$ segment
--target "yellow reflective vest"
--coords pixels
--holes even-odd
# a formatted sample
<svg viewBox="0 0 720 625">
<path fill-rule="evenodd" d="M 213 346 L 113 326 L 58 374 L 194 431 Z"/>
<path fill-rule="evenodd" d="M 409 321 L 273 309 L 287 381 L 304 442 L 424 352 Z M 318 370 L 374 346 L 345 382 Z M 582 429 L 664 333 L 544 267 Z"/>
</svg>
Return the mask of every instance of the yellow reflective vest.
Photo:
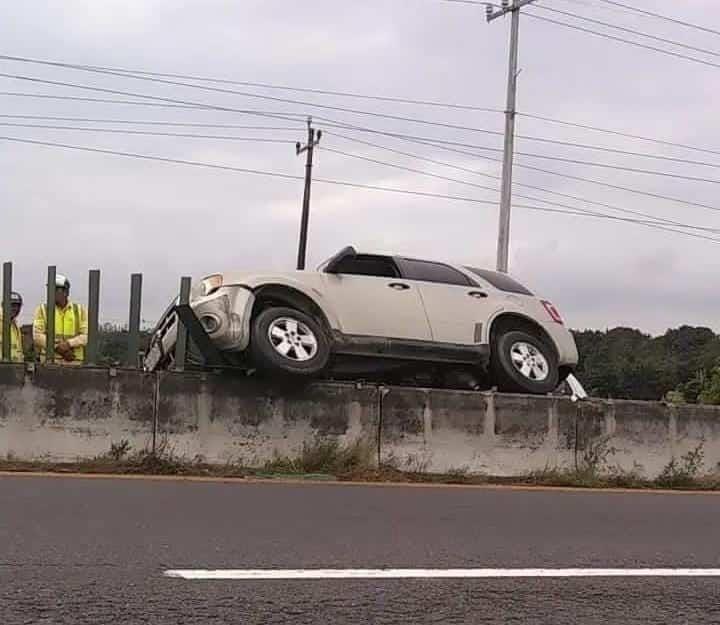
<svg viewBox="0 0 720 625">
<path fill-rule="evenodd" d="M 10 327 L 11 362 L 24 362 L 24 356 L 22 344 L 22 335 L 20 327 L 17 324 L 15 320 L 12 320 Z M 2 354 L 2 322 L 3 318 L 0 313 L 0 358 Z"/>
<path fill-rule="evenodd" d="M 68 303 L 64 309 L 55 306 L 55 343 L 57 344 L 63 341 L 67 341 L 73 349 L 75 360 L 67 363 L 59 354 L 55 353 L 55 362 L 59 364 L 83 364 L 85 356 L 85 347 L 87 343 L 88 327 L 88 318 L 86 309 L 77 303 Z M 33 335 L 35 344 L 40 354 L 41 361 L 45 361 L 47 307 L 43 304 L 36 309 L 33 327 Z"/>
</svg>

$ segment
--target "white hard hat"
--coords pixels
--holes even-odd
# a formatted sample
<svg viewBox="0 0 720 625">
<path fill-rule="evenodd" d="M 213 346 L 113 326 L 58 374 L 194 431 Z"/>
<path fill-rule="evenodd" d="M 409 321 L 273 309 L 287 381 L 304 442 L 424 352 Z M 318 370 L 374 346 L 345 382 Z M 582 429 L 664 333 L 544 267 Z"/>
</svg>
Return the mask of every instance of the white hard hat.
<svg viewBox="0 0 720 625">
<path fill-rule="evenodd" d="M 63 288 L 69 291 L 70 287 L 70 283 L 67 277 L 61 274 L 56 274 L 55 282 L 56 288 Z"/>
</svg>

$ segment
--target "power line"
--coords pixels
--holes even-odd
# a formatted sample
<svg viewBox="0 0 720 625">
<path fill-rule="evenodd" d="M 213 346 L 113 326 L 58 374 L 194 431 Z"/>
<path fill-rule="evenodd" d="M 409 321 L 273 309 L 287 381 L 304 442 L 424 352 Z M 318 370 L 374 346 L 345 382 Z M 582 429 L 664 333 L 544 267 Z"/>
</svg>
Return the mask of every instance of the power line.
<svg viewBox="0 0 720 625">
<path fill-rule="evenodd" d="M 0 73 L 0 77 L 51 85 L 56 86 L 67 87 L 132 97 L 143 98 L 169 103 L 189 105 L 196 108 L 229 112 L 273 118 L 293 122 L 298 121 L 293 117 L 306 117 L 306 114 L 286 113 L 277 113 L 261 112 L 256 110 L 244 109 L 240 109 L 218 105 L 201 103 L 145 94 L 141 94 L 130 92 L 61 81 L 55 81 L 28 76 Z"/>
<path fill-rule="evenodd" d="M 187 105 L 208 110 L 215 110 L 284 119 L 286 121 L 298 121 L 286 115 L 300 115 L 289 113 L 284 115 L 208 104 L 144 94 L 140 94 L 111 89 L 58 81 L 53 81 L 32 77 L 7 74 L 0 74 L 2 76 L 16 79 L 101 92 L 132 97 L 137 97 L 160 101 L 166 103 Z M 650 197 L 713 210 L 720 210 L 714 207 L 704 204 L 637 190 L 603 182 L 522 164 L 518 166 L 570 179 L 586 182 Z M 318 116 L 318 119 L 324 119 L 328 125 L 334 125 L 342 129 L 351 129 L 385 135 L 437 147 L 442 147 L 435 142 L 413 138 L 409 136 L 366 128 Z M 486 158 L 476 154 L 464 152 L 475 158 Z"/>
<path fill-rule="evenodd" d="M 533 8 L 564 15 L 580 20 L 640 36 L 664 43 L 666 43 L 705 54 L 713 56 L 720 57 L 720 52 L 694 46 L 677 41 L 657 36 L 637 30 L 617 25 L 585 16 L 572 12 L 553 8 L 538 4 L 534 4 Z"/>
<path fill-rule="evenodd" d="M 713 34 L 720 35 L 720 31 L 681 20 L 643 9 L 621 3 L 614 0 L 598 0 L 601 2 L 628 10 L 634 12 L 661 19 L 666 21 Z"/>
<path fill-rule="evenodd" d="M 192 109 L 198 109 L 202 110 L 204 107 L 193 105 L 165 104 L 150 102 L 133 101 L 112 99 L 94 98 L 62 95 L 40 94 L 34 93 L 20 92 L 0 91 L 0 96 L 19 97 L 60 100 L 65 101 L 76 101 L 100 103 L 121 104 L 125 104 L 155 107 L 171 108 Z"/>
<path fill-rule="evenodd" d="M 652 219 L 671 225 L 711 232 L 720 232 L 719 229 L 700 226 L 693 226 L 654 215 L 619 207 L 612 205 L 591 200 L 581 197 L 558 192 L 546 188 L 514 182 L 513 185 L 542 191 L 551 194 L 607 208 L 614 211 Z M 430 158 L 420 155 L 399 150 L 375 143 L 366 141 L 331 131 L 326 131 L 325 134 L 352 142 L 450 168 L 468 173 L 493 179 L 500 180 L 500 176 L 494 175 Z M 324 147 L 324 151 L 331 151 L 355 158 L 359 158 L 383 165 L 403 169 L 431 177 L 439 177 L 446 180 L 456 182 L 499 193 L 499 189 L 492 187 L 477 185 L 471 182 L 438 176 L 429 172 L 425 172 L 400 166 L 396 164 L 370 159 L 352 154 L 344 153 Z M 555 202 L 542 198 L 514 193 L 516 197 L 545 203 L 563 208 L 577 208 L 568 205 Z"/>
<path fill-rule="evenodd" d="M 517 115 L 546 122 L 618 136 L 720 156 L 720 151 L 640 135 L 528 113 L 518 112 Z M 122 100 L 19 92 L 0 92 L 0 96 L 8 96 L 119 104 L 126 104 L 153 107 L 204 110 L 217 110 L 218 107 L 204 104 L 194 104 L 190 105 Z M 106 123 L 127 123 L 169 125 L 192 125 L 200 127 L 237 128 L 250 129 L 250 126 L 219 124 L 200 124 L 122 120 L 112 119 L 97 119 L 53 116 L 15 116 L 31 119 L 38 119 Z M 647 153 L 637 153 L 583 144 L 578 144 L 522 135 L 516 135 L 520 138 L 611 152 L 685 162 L 681 159 L 674 159 Z M 255 110 L 242 110 L 233 109 L 226 111 L 254 115 L 286 116 L 290 115 L 302 118 L 307 115 L 300 113 L 266 112 Z M 263 129 L 290 130 L 301 129 L 299 127 L 267 127 Z M 702 162 L 687 160 L 687 164 L 707 164 Z M 315 115 L 316 119 L 331 119 Z M 351 125 L 346 124 L 338 127 L 345 128 Z M 220 107 L 225 112 L 227 107 Z"/>
<path fill-rule="evenodd" d="M 559 177 L 592 184 L 615 190 L 619 190 L 655 199 L 660 199 L 684 205 L 707 209 L 720 212 L 720 208 L 710 205 L 656 193 L 645 191 L 592 179 L 537 167 L 525 164 L 516 164 L 517 167 L 533 170 Z M 456 148 L 433 142 L 435 140 L 424 140 L 405 135 L 363 128 L 346 124 L 342 125 L 335 123 L 335 127 L 350 130 L 379 134 L 422 145 L 434 147 L 450 152 L 461 154 L 488 161 L 497 162 L 502 162 L 501 159 L 492 158 Z M 534 187 L 541 190 L 541 187 Z"/>
<path fill-rule="evenodd" d="M 600 2 L 624 9 L 628 11 L 634 12 L 661 19 L 677 24 L 710 33 L 720 35 L 720 31 L 677 19 L 657 13 L 639 8 L 612 0 L 597 0 Z M 499 8 L 499 5 L 483 0 L 444 0 L 442 1 L 468 4 L 481 5 L 491 5 Z"/>
<path fill-rule="evenodd" d="M 501 136 L 502 132 L 479 129 L 473 129 L 463 126 L 411 117 L 395 115 L 318 103 L 239 91 L 234 90 L 163 79 L 156 77 L 98 68 L 61 62 L 36 59 L 6 55 L 0 55 L 0 60 L 6 60 L 50 66 L 115 76 L 203 90 L 245 97 L 255 98 L 288 104 L 299 104 L 305 106 L 393 120 L 423 124 L 459 130 L 472 130 Z M 15 75 L 1 73 L 0 76 L 8 78 L 20 78 Z M 145 97 L 137 94 L 132 94 L 133 97 Z"/>
<path fill-rule="evenodd" d="M 360 155 L 346 152 L 322 145 L 324 146 L 320 146 L 321 151 L 336 154 L 350 158 L 356 159 L 417 174 L 437 179 L 465 185 L 484 190 L 495 192 L 500 192 L 495 188 L 455 178 L 453 178 L 405 166 Z"/>
<path fill-rule="evenodd" d="M 515 151 L 515 155 L 521 156 L 579 165 L 595 167 L 619 171 L 657 176 L 659 177 L 672 178 L 696 182 L 704 182 L 714 184 L 720 184 L 720 180 L 716 179 L 692 176 L 688 176 L 681 174 L 644 169 L 590 161 L 529 153 L 519 152 Z M 714 167 L 720 167 L 720 165 L 708 165 Z M 485 148 L 474 148 L 477 149 L 487 149 Z"/>
<path fill-rule="evenodd" d="M 216 140 L 245 141 L 249 142 L 294 144 L 295 141 L 283 139 L 255 137 L 243 137 L 224 135 L 207 135 L 188 133 L 176 133 L 122 129 L 115 129 L 91 127 L 66 126 L 39 124 L 28 124 L 8 122 L 0 122 L 0 126 L 35 129 L 62 130 L 145 136 L 159 136 L 183 138 L 194 138 Z M 518 155 L 570 163 L 600 167 L 632 172 L 673 177 L 687 180 L 709 182 L 720 184 L 720 180 L 684 176 L 676 174 L 596 163 L 571 159 L 517 152 Z M 489 148 L 467 144 L 457 144 L 476 149 L 499 151 Z"/>
<path fill-rule="evenodd" d="M 587 144 L 576 143 L 526 135 L 516 135 L 520 139 L 556 145 L 653 159 L 686 164 L 714 167 L 720 167 L 720 165 L 653 154 L 635 152 Z M 304 102 L 299 102 L 309 106 L 333 109 L 358 114 L 369 115 L 377 117 L 452 129 L 487 134 L 500 137 L 504 134 L 499 131 L 423 119 L 385 114 Z M 73 65 L 59 62 L 38 60 L 0 55 L 0 59 L 7 59 L 65 67 L 87 71 L 94 71 L 144 80 L 158 80 L 110 70 L 94 69 L 90 66 Z M 73 83 L 59 83 L 55 81 L 46 81 L 32 77 L 4 74 L 0 73 L 0 77 L 43 82 L 76 88 L 96 90 L 144 98 L 153 96 L 97 88 Z M 304 114 L 280 113 L 265 113 L 247 110 L 239 111 L 235 109 L 192 103 L 192 106 L 260 115 L 273 116 L 283 119 L 283 115 L 301 116 Z M 219 90 L 210 87 L 160 80 L 160 82 L 202 89 Z M 251 97 L 258 97 L 290 102 L 297 102 L 255 94 L 250 94 Z M 221 89 L 218 91 L 246 96 L 245 93 Z M 556 160 L 558 158 L 530 154 L 525 155 Z M 175 101 L 167 98 L 159 98 L 165 101 Z M 321 120 L 322 116 L 314 116 Z M 477 149 L 490 149 L 479 147 Z M 186 103 L 180 100 L 176 102 Z"/>
<path fill-rule="evenodd" d="M 612 35 L 593 30 L 535 14 L 531 11 L 526 11 L 524 14 L 535 19 L 577 30 L 618 42 L 675 57 L 704 65 L 720 68 L 720 64 L 682 54 L 672 51 L 625 39 Z M 463 3 L 478 5 L 493 4 L 488 2 L 483 2 L 479 0 L 462 0 Z M 459 0 L 442 0 L 448 2 L 461 1 Z M 601 0 L 607 2 L 610 0 Z"/>
<path fill-rule="evenodd" d="M 709 178 L 690 176 L 668 172 L 644 169 L 597 162 L 516 151 L 515 155 L 520 156 L 550 160 L 565 163 L 587 166 L 591 166 L 614 170 L 673 178 L 697 182 L 705 182 L 715 184 L 720 184 L 720 180 Z M 401 139 L 411 139 L 433 145 L 439 144 L 498 153 L 502 153 L 502 149 L 434 138 L 420 137 L 399 133 L 371 130 L 371 132 Z M 531 167 L 523 164 L 517 164 L 518 167 Z M 713 167 L 720 167 L 720 165 L 708 164 Z M 323 116 L 316 119 L 327 120 Z M 360 127 L 353 128 L 361 131 Z M 346 128 L 350 126 L 340 126 Z"/>
<path fill-rule="evenodd" d="M 656 143 L 656 144 L 679 148 L 716 155 L 720 155 L 720 150 L 715 150 L 679 143 L 664 140 L 595 126 L 574 122 L 528 113 L 518 112 L 517 115 L 529 118 L 556 124 L 618 136 L 643 141 Z"/>
<path fill-rule="evenodd" d="M 667 55 L 693 62 L 716 68 L 720 68 L 720 64 L 664 49 L 633 41 L 573 24 L 538 15 L 530 11 L 528 11 L 523 14 L 535 19 L 569 28 L 618 42 Z"/>
<path fill-rule="evenodd" d="M 44 116 L 0 114 L 0 118 L 11 118 L 34 119 L 65 121 L 78 121 L 96 123 L 141 124 L 227 128 L 279 130 L 297 130 L 301 128 L 285 127 L 259 127 L 236 125 L 174 122 L 143 121 Z M 517 155 L 569 163 L 615 169 L 637 173 L 675 177 L 694 181 L 713 182 L 712 180 L 703 178 L 682 176 L 678 174 L 633 168 L 574 159 L 529 153 L 517 152 Z M 680 163 L 720 168 L 720 164 L 658 156 L 628 151 L 618 150 L 568 142 L 558 141 L 554 143 L 572 147 L 586 147 L 603 151 L 635 156 L 645 156 Z M 61 130 L 92 131 L 114 133 L 122 133 L 118 130 L 99 129 L 45 125 L 11 124 L 0 123 L 0 125 Z M 241 138 L 222 136 L 171 134 L 165 136 L 193 137 L 212 139 L 243 140 Z M 501 149 L 454 142 L 446 142 L 449 144 L 500 153 Z M 127 131 L 127 134 L 155 134 L 161 137 L 163 133 L 145 133 L 137 131 Z M 437 142 L 443 141 L 438 139 L 431 139 Z M 279 139 L 275 142 L 284 142 Z"/>
<path fill-rule="evenodd" d="M 454 103 L 396 97 L 372 95 L 350 92 L 312 88 L 294 87 L 261 82 L 244 81 L 174 73 L 167 73 L 88 65 L 82 65 L 87 68 L 105 70 L 133 74 L 207 82 L 245 86 L 259 88 L 323 95 L 408 104 L 442 108 L 492 113 L 503 113 L 501 109 Z"/>
<path fill-rule="evenodd" d="M 524 135 L 516 134 L 516 138 L 544 142 L 565 147 L 577 148 L 621 155 L 646 158 L 663 161 L 684 164 L 720 168 L 720 164 L 706 162 L 654 154 L 649 153 L 624 150 L 588 144 L 550 139 L 530 137 Z M 523 113 L 517 113 L 519 116 Z M 521 154 L 519 151 L 515 153 Z"/>
<path fill-rule="evenodd" d="M 0 114 L 0 118 L 11 119 L 24 119 L 58 121 L 82 122 L 87 123 L 101 123 L 143 125 L 171 126 L 188 127 L 198 127 L 251 130 L 278 131 L 291 131 L 302 130 L 304 126 L 267 126 L 245 125 L 205 123 L 160 121 L 115 119 L 106 119 L 71 117 L 30 115 L 14 114 Z"/>
<path fill-rule="evenodd" d="M 159 136 L 169 137 L 229 140 L 247 142 L 270 143 L 295 144 L 295 141 L 287 139 L 268 138 L 260 137 L 243 137 L 223 135 L 204 135 L 188 133 L 174 133 L 151 131 L 124 129 L 115 129 L 84 127 L 13 123 L 11 122 L 0 122 L 0 126 L 56 130 L 84 131 L 89 132 L 121 134 L 126 135 Z"/>
<path fill-rule="evenodd" d="M 0 136 L 0 140 L 80 151 L 177 164 L 266 176 L 298 181 L 305 178 L 297 175 L 223 165 L 198 161 L 194 161 L 97 148 L 3 136 Z M 357 188 L 417 196 L 467 202 L 479 204 L 496 205 L 496 202 L 474 198 L 404 189 L 318 178 L 317 182 L 339 186 Z M 585 213 L 578 211 L 570 211 L 523 205 L 515 205 L 519 208 L 549 213 L 566 214 L 605 219 L 621 222 L 632 223 L 710 241 L 716 243 L 720 243 L 719 239 L 662 226 L 656 223 L 597 213 Z"/>
<path fill-rule="evenodd" d="M 656 199 L 661 199 L 685 205 L 702 208 L 714 211 L 720 211 L 720 208 L 705 204 L 670 196 L 638 190 L 633 188 L 616 185 L 593 179 L 576 176 L 552 170 L 544 169 L 524 164 L 516 164 L 519 167 L 550 174 L 559 177 L 580 181 L 627 192 Z M 465 155 L 493 162 L 503 162 L 500 160 L 464 150 L 447 146 L 440 143 L 435 143 L 432 139 L 426 140 L 398 133 L 392 133 L 353 125 L 323 118 L 327 126 L 344 129 L 383 135 L 413 143 L 437 148 L 446 151 Z"/>
<path fill-rule="evenodd" d="M 235 125 L 231 124 L 221 124 L 182 122 L 132 120 L 105 118 L 101 119 L 93 118 L 30 115 L 8 114 L 0 114 L 0 118 L 79 122 L 90 123 L 132 124 L 143 125 L 175 126 L 221 128 L 295 131 L 303 128 L 299 126 L 293 127 Z M 520 138 L 525 138 L 548 142 L 568 147 L 575 147 L 625 155 L 642 157 L 686 164 L 720 168 L 720 164 L 662 156 L 647 153 L 635 152 L 585 144 L 516 135 Z M 577 125 L 570 122 L 565 122 L 528 114 L 517 113 L 527 117 L 571 125 Z M 719 155 L 720 152 L 707 151 Z M 318 119 L 324 119 L 321 115 Z"/>
</svg>

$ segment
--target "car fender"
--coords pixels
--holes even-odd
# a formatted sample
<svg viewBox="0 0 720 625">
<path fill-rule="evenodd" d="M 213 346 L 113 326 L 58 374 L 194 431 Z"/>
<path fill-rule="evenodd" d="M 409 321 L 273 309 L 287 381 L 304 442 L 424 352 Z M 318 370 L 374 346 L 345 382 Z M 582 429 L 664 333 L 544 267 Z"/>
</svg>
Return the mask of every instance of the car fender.
<svg viewBox="0 0 720 625">
<path fill-rule="evenodd" d="M 490 343 L 492 328 L 497 319 L 504 315 L 511 314 L 522 318 L 532 324 L 540 327 L 547 332 L 548 330 L 545 324 L 535 318 L 521 305 L 511 302 L 507 302 L 498 307 L 496 311 L 490 316 L 486 325 L 482 333 L 482 339 L 484 343 Z"/>
<path fill-rule="evenodd" d="M 235 284 L 249 289 L 254 293 L 264 287 L 277 286 L 297 291 L 315 303 L 323 314 L 331 330 L 341 330 L 339 318 L 334 308 L 322 292 L 322 282 L 318 274 L 298 272 L 298 276 L 278 275 L 261 275 L 245 276 Z"/>
<path fill-rule="evenodd" d="M 525 308 L 517 304 L 509 302 L 497 310 L 488 320 L 482 334 L 484 342 L 489 344 L 493 325 L 498 318 L 506 314 L 511 314 L 522 318 L 532 324 L 541 328 L 550 340 L 557 354 L 560 365 L 577 365 L 578 355 L 574 339 L 568 329 L 563 325 L 553 322 L 544 322 L 528 312 Z"/>
</svg>

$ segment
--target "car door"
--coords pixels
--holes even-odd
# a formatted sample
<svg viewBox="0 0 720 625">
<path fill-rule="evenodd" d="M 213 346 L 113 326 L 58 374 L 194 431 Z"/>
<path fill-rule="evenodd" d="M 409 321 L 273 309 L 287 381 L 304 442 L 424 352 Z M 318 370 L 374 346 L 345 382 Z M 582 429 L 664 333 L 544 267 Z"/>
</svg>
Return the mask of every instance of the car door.
<svg viewBox="0 0 720 625">
<path fill-rule="evenodd" d="M 440 263 L 412 259 L 400 258 L 396 260 L 406 282 L 419 290 L 430 325 L 433 339 L 435 342 L 469 345 L 480 343 L 484 325 L 499 306 L 497 299 L 490 290 L 480 286 L 463 273 L 451 266 Z"/>
<path fill-rule="evenodd" d="M 400 272 L 394 259 L 384 256 L 356 254 L 343 259 L 335 268 L 334 273 L 322 273 L 322 278 L 324 294 L 333 307 L 339 319 L 344 334 L 352 335 L 428 341 L 432 338 L 430 327 L 417 286 L 400 277 Z"/>
</svg>

